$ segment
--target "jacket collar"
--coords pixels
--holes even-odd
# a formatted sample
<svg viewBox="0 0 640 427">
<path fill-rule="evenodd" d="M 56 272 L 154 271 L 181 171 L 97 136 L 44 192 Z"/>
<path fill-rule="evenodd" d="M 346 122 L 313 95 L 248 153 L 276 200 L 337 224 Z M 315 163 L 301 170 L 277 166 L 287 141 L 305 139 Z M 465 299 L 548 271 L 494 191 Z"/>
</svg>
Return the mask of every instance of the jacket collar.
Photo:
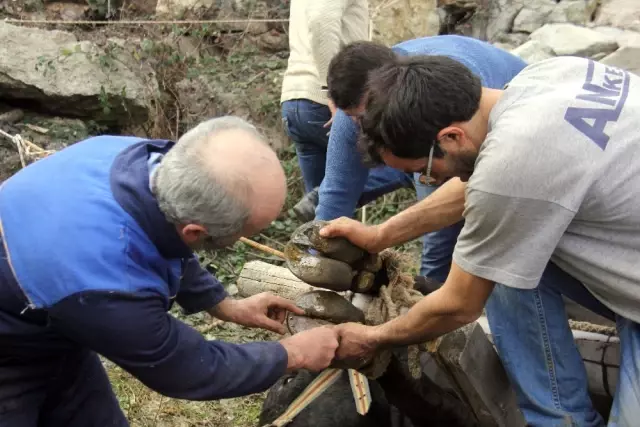
<svg viewBox="0 0 640 427">
<path fill-rule="evenodd" d="M 157 201 L 151 192 L 149 179 L 150 175 L 149 164 L 149 159 L 154 153 L 165 154 L 175 143 L 168 140 L 146 140 L 134 144 L 122 151 L 115 159 L 111 169 L 110 178 L 111 189 L 115 199 L 126 212 L 131 215 L 165 258 L 188 258 L 194 253 L 181 239 L 174 225 L 169 222 L 159 208 Z"/>
</svg>

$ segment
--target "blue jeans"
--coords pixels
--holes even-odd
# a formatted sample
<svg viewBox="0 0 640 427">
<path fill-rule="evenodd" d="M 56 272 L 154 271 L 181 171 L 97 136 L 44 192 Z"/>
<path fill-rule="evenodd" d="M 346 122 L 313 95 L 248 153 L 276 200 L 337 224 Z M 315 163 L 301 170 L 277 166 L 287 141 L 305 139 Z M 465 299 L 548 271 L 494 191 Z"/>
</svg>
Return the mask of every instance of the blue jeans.
<svg viewBox="0 0 640 427">
<path fill-rule="evenodd" d="M 309 100 L 298 99 L 283 102 L 281 112 L 283 123 L 288 135 L 294 143 L 305 186 L 306 193 L 320 186 L 324 178 L 327 159 L 327 150 L 330 128 L 325 128 L 324 124 L 332 118 L 328 107 Z M 409 174 L 384 166 L 369 171 L 367 180 L 357 206 L 360 207 L 374 200 L 383 195 L 404 187 L 409 187 L 413 184 Z"/>
<path fill-rule="evenodd" d="M 589 395 L 586 369 L 569 327 L 562 295 L 605 317 L 616 321 L 621 344 L 620 372 L 613 404 L 609 417 L 609 426 L 640 426 L 640 325 L 615 314 L 596 299 L 581 283 L 553 264 L 549 263 L 537 288 L 528 290 L 511 288 L 497 284 L 486 306 L 487 315 L 496 346 L 509 377 L 515 388 L 520 407 L 529 426 L 604 426 L 604 421 L 594 408 Z"/>
<path fill-rule="evenodd" d="M 308 100 L 301 99 L 282 102 L 281 114 L 285 130 L 293 142 L 295 147 L 306 193 L 320 186 L 325 174 L 325 168 L 329 128 L 323 127 L 331 118 L 331 112 L 327 106 Z"/>
<path fill-rule="evenodd" d="M 449 273 L 451 265 L 453 251 L 459 234 L 463 227 L 464 221 L 460 222 L 436 231 L 424 234 L 421 239 L 422 241 L 422 251 L 420 271 L 420 275 L 428 277 L 441 283 L 444 283 Z M 435 186 L 428 186 L 419 182 L 418 178 L 420 174 L 416 173 L 414 176 L 414 183 L 416 190 L 417 199 L 422 200 L 430 195 L 439 187 Z"/>
</svg>

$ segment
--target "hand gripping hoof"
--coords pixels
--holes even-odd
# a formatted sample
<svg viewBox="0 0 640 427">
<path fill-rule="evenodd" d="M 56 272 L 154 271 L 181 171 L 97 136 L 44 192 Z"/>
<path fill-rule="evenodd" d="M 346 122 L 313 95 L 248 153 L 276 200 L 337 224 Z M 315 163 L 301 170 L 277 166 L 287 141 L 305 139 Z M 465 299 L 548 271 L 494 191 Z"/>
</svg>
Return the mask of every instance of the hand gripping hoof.
<svg viewBox="0 0 640 427">
<path fill-rule="evenodd" d="M 349 322 L 364 323 L 365 319 L 364 313 L 345 298 L 334 292 L 318 290 L 314 290 L 301 295 L 294 301 L 297 306 L 305 310 L 305 314 L 301 316 L 292 313 L 288 313 L 286 320 L 286 325 L 289 332 L 293 334 L 317 327 L 324 326 L 330 326 Z M 330 366 L 331 368 L 344 369 L 360 369 L 370 361 L 367 360 L 334 360 Z"/>
<path fill-rule="evenodd" d="M 312 221 L 301 226 L 293 232 L 290 240 L 285 247 L 284 253 L 287 266 L 292 273 L 301 280 L 311 285 L 340 292 L 350 290 L 356 273 L 352 268 L 350 264 L 360 259 L 365 255 L 364 251 L 343 238 L 329 239 L 322 238 L 319 234 L 319 230 L 328 223 L 321 221 Z"/>
</svg>

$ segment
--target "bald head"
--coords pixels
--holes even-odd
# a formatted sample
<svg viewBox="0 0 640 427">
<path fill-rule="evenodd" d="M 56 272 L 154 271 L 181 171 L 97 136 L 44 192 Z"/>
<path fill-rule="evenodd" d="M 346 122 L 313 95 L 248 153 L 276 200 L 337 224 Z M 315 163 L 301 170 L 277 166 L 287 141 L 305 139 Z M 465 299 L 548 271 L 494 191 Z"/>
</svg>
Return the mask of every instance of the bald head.
<svg viewBox="0 0 640 427">
<path fill-rule="evenodd" d="M 278 158 L 259 132 L 251 124 L 237 117 L 227 116 L 212 119 L 200 124 L 183 135 L 176 144 L 164 157 L 155 174 L 152 187 L 161 209 L 170 220 L 175 223 L 187 243 L 193 246 L 200 246 L 189 233 L 200 231 L 195 238 L 201 243 L 205 233 L 207 238 L 207 246 L 220 247 L 230 244 L 242 235 L 251 235 L 268 226 L 281 211 L 286 195 L 286 179 Z"/>
</svg>

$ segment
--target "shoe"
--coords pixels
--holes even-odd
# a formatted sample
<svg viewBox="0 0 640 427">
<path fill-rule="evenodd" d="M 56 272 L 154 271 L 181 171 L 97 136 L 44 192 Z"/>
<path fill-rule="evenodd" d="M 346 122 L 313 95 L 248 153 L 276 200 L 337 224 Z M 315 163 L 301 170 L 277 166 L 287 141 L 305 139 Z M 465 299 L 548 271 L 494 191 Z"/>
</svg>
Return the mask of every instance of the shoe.
<svg viewBox="0 0 640 427">
<path fill-rule="evenodd" d="M 311 221 L 315 218 L 315 210 L 317 206 L 319 199 L 319 192 L 318 194 L 319 187 L 317 187 L 311 191 L 304 196 L 292 209 L 293 213 L 294 213 L 299 221 L 305 223 Z"/>
</svg>

